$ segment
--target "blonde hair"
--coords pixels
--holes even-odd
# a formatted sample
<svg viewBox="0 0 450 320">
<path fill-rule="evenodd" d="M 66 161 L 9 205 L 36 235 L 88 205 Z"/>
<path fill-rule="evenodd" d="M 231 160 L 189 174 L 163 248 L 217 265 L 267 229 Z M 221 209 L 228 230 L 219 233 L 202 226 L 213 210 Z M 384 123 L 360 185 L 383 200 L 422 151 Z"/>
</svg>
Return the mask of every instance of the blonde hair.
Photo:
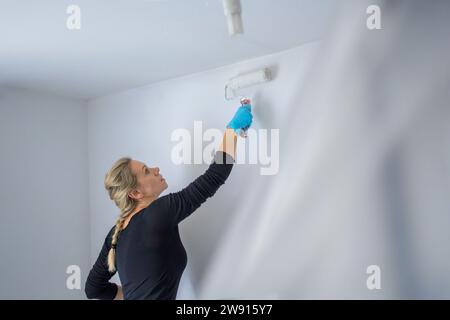
<svg viewBox="0 0 450 320">
<path fill-rule="evenodd" d="M 116 254 L 116 250 L 115 250 L 119 235 L 123 228 L 123 223 L 130 214 L 137 206 L 137 202 L 128 196 L 129 192 L 137 186 L 137 178 L 132 172 L 129 164 L 132 159 L 128 157 L 123 157 L 116 161 L 110 170 L 106 173 L 104 183 L 105 187 L 108 192 L 110 199 L 113 200 L 121 212 L 116 221 L 115 228 L 112 237 L 111 247 L 109 251 L 107 259 L 108 269 L 111 273 L 116 271 L 115 260 Z"/>
</svg>

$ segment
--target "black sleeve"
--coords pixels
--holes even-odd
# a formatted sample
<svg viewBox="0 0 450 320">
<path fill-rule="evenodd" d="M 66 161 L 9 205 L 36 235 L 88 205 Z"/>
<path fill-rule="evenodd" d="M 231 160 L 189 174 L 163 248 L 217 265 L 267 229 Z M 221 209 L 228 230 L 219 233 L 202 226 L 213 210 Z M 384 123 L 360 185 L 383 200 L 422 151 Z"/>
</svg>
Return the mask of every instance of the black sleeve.
<svg viewBox="0 0 450 320">
<path fill-rule="evenodd" d="M 234 162 L 233 158 L 229 154 L 219 151 L 215 153 L 213 161 L 205 172 L 186 187 L 180 191 L 175 193 L 171 193 L 165 196 L 164 202 L 168 209 L 167 216 L 169 216 L 171 226 L 172 225 L 176 225 L 186 218 L 205 202 L 210 197 L 214 195 L 221 185 L 223 185 L 231 172 Z"/>
<path fill-rule="evenodd" d="M 116 284 L 109 282 L 116 272 L 112 273 L 109 272 L 107 264 L 107 257 L 110 247 L 111 247 L 112 233 L 115 227 L 113 227 L 106 237 L 103 245 L 99 255 L 95 263 L 90 271 L 86 281 L 85 288 L 85 292 L 88 299 L 113 300 L 117 293 L 118 288 Z"/>
</svg>

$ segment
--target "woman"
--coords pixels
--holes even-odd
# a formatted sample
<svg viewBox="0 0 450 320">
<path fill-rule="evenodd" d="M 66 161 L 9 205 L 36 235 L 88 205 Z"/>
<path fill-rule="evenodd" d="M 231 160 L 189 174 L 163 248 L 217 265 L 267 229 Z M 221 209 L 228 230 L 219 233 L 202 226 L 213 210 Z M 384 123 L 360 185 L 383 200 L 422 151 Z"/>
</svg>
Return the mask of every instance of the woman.
<svg viewBox="0 0 450 320">
<path fill-rule="evenodd" d="M 107 235 L 99 255 L 88 276 L 85 287 L 85 293 L 89 299 L 168 299 L 172 300 L 176 298 L 179 282 L 187 263 L 187 256 L 179 235 L 178 224 L 196 210 L 208 198 L 214 195 L 230 174 L 234 162 L 237 137 L 235 131 L 248 128 L 252 122 L 251 105 L 244 105 L 239 108 L 227 127 L 221 143 L 214 156 L 214 160 L 206 171 L 181 191 L 158 197 L 168 187 L 158 168 L 149 168 L 143 163 L 126 157 L 119 159 L 105 176 L 105 185 L 110 197 L 120 209 L 121 213 L 116 222 Z M 122 287 L 108 281 L 118 271 Z"/>
</svg>

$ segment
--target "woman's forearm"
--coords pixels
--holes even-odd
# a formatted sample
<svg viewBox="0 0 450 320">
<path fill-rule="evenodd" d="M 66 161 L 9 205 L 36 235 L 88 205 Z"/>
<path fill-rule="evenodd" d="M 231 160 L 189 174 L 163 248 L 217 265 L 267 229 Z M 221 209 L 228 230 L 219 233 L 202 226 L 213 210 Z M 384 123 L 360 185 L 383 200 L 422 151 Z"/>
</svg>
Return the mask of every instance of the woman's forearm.
<svg viewBox="0 0 450 320">
<path fill-rule="evenodd" d="M 233 129 L 229 128 L 227 128 L 224 134 L 223 139 L 217 150 L 217 151 L 221 151 L 226 153 L 232 157 L 234 159 L 236 158 L 236 154 L 237 136 Z"/>
</svg>

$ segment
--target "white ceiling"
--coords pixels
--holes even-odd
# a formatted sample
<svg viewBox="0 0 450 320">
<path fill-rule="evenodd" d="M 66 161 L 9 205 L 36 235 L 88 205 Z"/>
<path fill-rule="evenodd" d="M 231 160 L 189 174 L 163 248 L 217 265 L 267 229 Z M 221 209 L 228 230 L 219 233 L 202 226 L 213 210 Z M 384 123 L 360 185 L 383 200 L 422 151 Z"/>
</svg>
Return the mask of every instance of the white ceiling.
<svg viewBox="0 0 450 320">
<path fill-rule="evenodd" d="M 221 0 L 41 0 L 37 1 L 15 0 L 0 0 L 0 86 L 22 88 L 51 92 L 76 98 L 89 99 L 117 91 L 148 84 L 166 79 L 193 73 L 284 50 L 323 37 L 336 8 L 334 0 L 241 0 L 244 34 L 233 37 L 228 36 L 225 18 Z M 69 31 L 66 26 L 67 6 L 76 3 L 81 9 L 81 30 Z"/>
</svg>

